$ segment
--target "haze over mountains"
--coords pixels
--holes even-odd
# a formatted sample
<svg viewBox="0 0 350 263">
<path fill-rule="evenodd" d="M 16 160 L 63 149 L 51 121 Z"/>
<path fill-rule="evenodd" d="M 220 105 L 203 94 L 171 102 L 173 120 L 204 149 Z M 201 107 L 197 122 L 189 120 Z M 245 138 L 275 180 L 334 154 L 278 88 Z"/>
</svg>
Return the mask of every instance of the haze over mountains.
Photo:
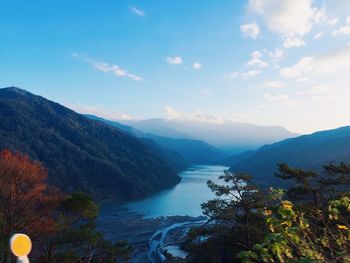
<svg viewBox="0 0 350 263">
<path fill-rule="evenodd" d="M 250 173 L 259 183 L 267 185 L 278 183 L 274 175 L 277 163 L 286 163 L 292 166 L 308 169 L 318 170 L 328 162 L 350 162 L 350 126 L 287 139 L 253 150 L 265 141 L 269 142 L 283 137 L 296 135 L 280 127 L 274 126 L 268 127 L 228 122 L 220 124 L 197 123 L 181 120 L 170 120 L 156 119 L 127 123 L 131 126 L 89 115 L 84 116 L 58 104 L 20 89 L 11 87 L 0 89 L 0 147 L 27 153 L 34 159 L 42 161 L 49 171 L 49 182 L 67 191 L 80 189 L 99 197 L 115 197 L 121 199 L 139 198 L 176 184 L 180 179 L 175 173 L 185 169 L 192 164 L 220 164 L 226 158 L 226 164 L 230 165 L 233 171 Z M 231 152 L 241 152 L 228 158 L 224 155 Z M 250 151 L 243 152 L 243 148 Z"/>
<path fill-rule="evenodd" d="M 178 154 L 183 159 L 182 163 L 191 164 L 216 164 L 222 161 L 224 154 L 219 150 L 208 144 L 203 141 L 194 139 L 186 139 L 182 138 L 183 134 L 171 129 L 172 128 L 167 129 L 167 137 L 163 136 L 154 135 L 150 133 L 143 132 L 130 126 L 125 125 L 118 122 L 108 120 L 92 115 L 85 115 L 89 118 L 103 122 L 123 130 L 139 138 L 143 139 L 149 139 L 155 142 L 164 149 L 172 151 Z"/>
<path fill-rule="evenodd" d="M 66 191 L 81 190 L 102 198 L 111 197 L 122 199 L 140 198 L 149 194 L 174 185 L 181 180 L 176 173 L 176 164 L 166 157 L 157 147 L 153 147 L 151 143 L 144 143 L 136 138 L 121 130 L 103 123 L 92 120 L 65 107 L 39 96 L 34 95 L 24 90 L 12 87 L 0 89 L 0 149 L 7 148 L 11 150 L 23 152 L 29 154 L 31 158 L 42 162 L 49 172 L 49 182 Z"/>
<path fill-rule="evenodd" d="M 297 135 L 280 126 L 261 126 L 252 124 L 227 121 L 216 122 L 200 121 L 192 121 L 181 119 L 174 119 L 170 120 L 164 119 L 148 119 L 150 120 L 134 121 L 123 121 L 123 123 L 133 127 L 143 132 L 159 136 L 175 138 L 201 140 L 209 144 L 218 149 L 227 155 L 236 154 L 248 150 L 256 149 L 261 146 L 282 140 L 287 138 L 296 137 Z"/>
</svg>

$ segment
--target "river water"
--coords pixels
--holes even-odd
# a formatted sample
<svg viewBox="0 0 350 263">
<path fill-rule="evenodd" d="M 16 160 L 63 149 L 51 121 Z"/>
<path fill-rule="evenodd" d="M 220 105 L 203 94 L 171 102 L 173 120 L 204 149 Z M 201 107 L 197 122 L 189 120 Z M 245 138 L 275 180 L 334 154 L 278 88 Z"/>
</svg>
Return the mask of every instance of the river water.
<svg viewBox="0 0 350 263">
<path fill-rule="evenodd" d="M 202 203 L 214 198 L 216 197 L 207 186 L 206 182 L 210 180 L 217 182 L 219 176 L 223 174 L 223 171 L 228 169 L 230 167 L 220 166 L 197 165 L 199 166 L 193 166 L 179 174 L 182 179 L 180 183 L 171 189 L 157 193 L 157 194 L 141 200 L 130 202 L 124 205 L 125 208 L 143 215 L 148 218 L 163 216 L 185 215 L 192 216 L 198 216 L 202 215 L 201 204 Z"/>
<path fill-rule="evenodd" d="M 97 221 L 98 230 L 108 239 L 113 241 L 122 240 L 127 240 L 132 245 L 135 252 L 132 257 L 132 262 L 137 263 L 151 262 L 152 263 L 164 262 L 165 258 L 163 248 L 168 247 L 173 251 L 172 255 L 183 256 L 187 254 L 175 245 L 177 240 L 185 235 L 190 227 L 202 225 L 206 220 L 202 215 L 201 204 L 216 197 L 207 186 L 207 181 L 211 180 L 218 183 L 218 178 L 229 167 L 219 166 L 197 165 L 199 166 L 193 166 L 179 174 L 182 178 L 181 182 L 174 187 L 165 191 L 159 192 L 154 195 L 141 200 L 119 204 L 108 202 L 101 206 L 100 216 Z M 175 237 L 172 234 L 169 240 L 169 233 L 177 230 L 180 235 Z"/>
</svg>

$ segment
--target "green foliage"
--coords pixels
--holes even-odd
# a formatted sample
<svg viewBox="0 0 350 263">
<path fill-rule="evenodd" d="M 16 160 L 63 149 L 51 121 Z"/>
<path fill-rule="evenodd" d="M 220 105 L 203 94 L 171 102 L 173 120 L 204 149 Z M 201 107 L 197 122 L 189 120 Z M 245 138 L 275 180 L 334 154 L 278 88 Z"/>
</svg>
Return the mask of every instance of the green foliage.
<svg viewBox="0 0 350 263">
<path fill-rule="evenodd" d="M 189 237 L 189 241 L 186 247 L 189 251 L 191 259 L 195 262 L 211 262 L 206 260 L 207 254 L 205 249 L 211 249 L 216 256 L 211 258 L 212 262 L 284 262 L 288 263 L 315 262 L 350 262 L 350 194 L 348 186 L 350 181 L 350 165 L 342 163 L 338 165 L 331 164 L 324 166 L 324 171 L 320 173 L 290 167 L 285 164 L 278 164 L 279 171 L 276 175 L 285 180 L 292 182 L 290 188 L 286 190 L 270 188 L 268 194 L 251 185 L 249 176 L 227 172 L 220 177 L 225 182 L 221 185 L 208 181 L 208 185 L 218 197 L 202 205 L 203 211 L 213 223 L 201 229 L 191 230 Z M 230 243 L 231 247 L 222 249 L 222 244 Z M 198 237 L 206 237 L 204 242 L 198 242 Z M 226 258 L 222 255 L 231 255 Z"/>
<path fill-rule="evenodd" d="M 270 233 L 267 234 L 263 243 L 256 244 L 251 251 L 240 252 L 239 256 L 243 262 L 346 262 L 350 261 L 350 226 L 349 222 L 350 202 L 349 198 L 347 197 L 336 200 L 330 201 L 328 205 L 328 211 L 323 212 L 319 210 L 314 212 L 318 214 L 309 213 L 305 214 L 302 210 L 295 208 L 291 202 L 287 201 L 283 201 L 275 213 L 265 212 L 266 217 L 265 221 Z M 340 217 L 344 218 L 346 215 L 347 219 L 346 224 Z"/>
<path fill-rule="evenodd" d="M 190 251 L 191 262 L 231 262 L 236 260 L 236 254 L 243 249 L 249 249 L 257 242 L 261 241 L 265 228 L 262 219 L 262 215 L 255 213 L 256 209 L 260 209 L 265 206 L 263 193 L 256 187 L 251 184 L 251 177 L 243 174 L 235 174 L 226 170 L 224 175 L 219 177 L 223 184 L 217 184 L 211 181 L 208 182 L 208 186 L 215 194 L 217 198 L 202 204 L 203 213 L 209 217 L 209 223 L 210 227 L 205 227 L 198 230 L 193 230 L 185 248 Z M 206 237 L 205 241 L 200 241 L 201 237 Z"/>
<path fill-rule="evenodd" d="M 203 213 L 208 216 L 212 220 L 221 220 L 232 221 L 243 220 L 246 224 L 248 219 L 252 214 L 252 209 L 262 205 L 260 202 L 261 198 L 261 194 L 255 186 L 251 185 L 251 177 L 244 174 L 235 174 L 229 171 L 225 171 L 223 176 L 220 176 L 219 179 L 224 181 L 224 185 L 217 184 L 211 181 L 208 181 L 208 187 L 214 192 L 217 197 L 223 197 L 211 200 L 206 203 L 202 204 Z"/>
<path fill-rule="evenodd" d="M 43 243 L 45 253 L 37 258 L 37 262 L 55 263 L 86 262 L 94 263 L 95 262 L 116 262 L 119 258 L 127 260 L 132 250 L 130 246 L 124 241 L 113 243 L 103 239 L 102 235 L 94 228 L 96 227 L 95 220 L 98 215 L 98 207 L 91 197 L 82 192 L 75 192 L 65 198 L 58 209 L 56 222 L 58 230 Z"/>
<path fill-rule="evenodd" d="M 108 262 L 113 263 L 118 262 L 118 260 L 126 261 L 130 259 L 130 256 L 132 252 L 132 247 L 128 245 L 129 244 L 125 241 L 121 241 L 114 243 L 108 241 L 104 241 L 102 245 L 103 250 L 105 251 L 104 255 L 100 255 L 98 258 L 104 262 Z"/>
<path fill-rule="evenodd" d="M 283 201 L 281 197 L 278 200 L 277 205 L 272 206 L 264 211 L 266 225 L 269 230 L 262 243 L 256 244 L 252 250 L 242 252 L 238 255 L 244 262 L 350 262 L 350 201 L 348 188 L 344 188 L 344 184 L 349 181 L 350 170 L 348 165 L 342 163 L 337 166 L 333 164 L 324 166 L 325 169 L 323 173 L 318 173 L 292 168 L 285 164 L 280 164 L 278 176 L 287 180 L 291 180 L 295 182 L 287 191 L 287 196 L 298 201 L 295 205 L 288 201 Z"/>
<path fill-rule="evenodd" d="M 61 205 L 62 209 L 65 213 L 69 212 L 74 213 L 79 216 L 86 219 L 95 219 L 98 215 L 99 210 L 98 207 L 90 196 L 87 195 L 82 192 L 77 192 L 73 193 L 64 200 L 63 201 Z"/>
</svg>

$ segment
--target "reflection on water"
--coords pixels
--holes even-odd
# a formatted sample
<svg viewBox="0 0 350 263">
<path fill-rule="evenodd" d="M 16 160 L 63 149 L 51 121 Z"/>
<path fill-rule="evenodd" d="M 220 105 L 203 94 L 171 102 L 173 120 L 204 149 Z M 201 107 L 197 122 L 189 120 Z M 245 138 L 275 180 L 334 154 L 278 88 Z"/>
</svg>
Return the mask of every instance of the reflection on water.
<svg viewBox="0 0 350 263">
<path fill-rule="evenodd" d="M 182 178 L 181 182 L 173 188 L 159 193 L 153 196 L 137 201 L 129 202 L 123 206 L 131 210 L 142 214 L 147 217 L 151 217 L 175 215 L 182 215 L 197 216 L 202 215 L 200 204 L 216 196 L 211 192 L 206 183 L 208 180 L 217 181 L 219 176 L 223 174 L 223 171 L 228 169 L 228 167 L 222 166 L 206 166 L 202 165 L 200 166 L 194 166 L 179 174 Z"/>
</svg>

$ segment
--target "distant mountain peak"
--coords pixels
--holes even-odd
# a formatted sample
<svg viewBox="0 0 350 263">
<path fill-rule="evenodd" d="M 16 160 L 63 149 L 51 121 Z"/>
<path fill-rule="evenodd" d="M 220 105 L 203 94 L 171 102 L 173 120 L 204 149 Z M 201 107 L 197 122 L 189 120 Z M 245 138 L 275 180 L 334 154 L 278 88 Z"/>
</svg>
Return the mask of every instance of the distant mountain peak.
<svg viewBox="0 0 350 263">
<path fill-rule="evenodd" d="M 25 95 L 32 94 L 30 95 L 34 95 L 29 92 L 25 90 L 14 86 L 10 86 L 10 87 L 1 88 L 0 91 L 1 92 L 12 92 L 18 94 Z"/>
<path fill-rule="evenodd" d="M 46 99 L 39 95 L 36 95 L 24 89 L 13 86 L 9 86 L 11 87 L 0 88 L 0 94 L 2 98 L 15 99 L 23 98 L 24 99 L 44 100 L 46 100 Z"/>
</svg>

